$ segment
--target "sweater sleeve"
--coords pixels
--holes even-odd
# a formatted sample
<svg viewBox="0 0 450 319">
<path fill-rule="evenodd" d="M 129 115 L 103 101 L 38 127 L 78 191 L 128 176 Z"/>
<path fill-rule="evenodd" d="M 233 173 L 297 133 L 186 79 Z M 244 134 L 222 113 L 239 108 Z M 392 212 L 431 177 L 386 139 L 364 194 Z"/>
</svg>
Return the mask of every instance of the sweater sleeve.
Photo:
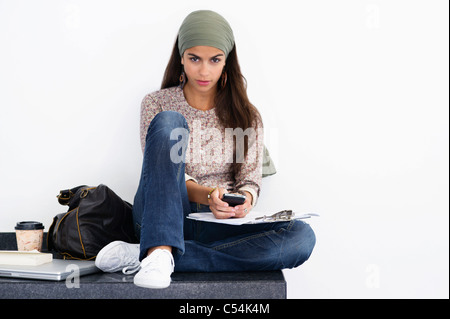
<svg viewBox="0 0 450 319">
<path fill-rule="evenodd" d="M 260 192 L 262 177 L 262 169 L 263 149 L 264 145 L 263 140 L 263 127 L 261 122 L 258 122 L 258 128 L 253 130 L 254 135 L 249 135 L 248 142 L 248 152 L 244 162 L 240 171 L 235 177 L 236 183 L 236 189 L 243 191 L 248 191 L 253 196 L 252 206 L 255 206 Z"/>
</svg>

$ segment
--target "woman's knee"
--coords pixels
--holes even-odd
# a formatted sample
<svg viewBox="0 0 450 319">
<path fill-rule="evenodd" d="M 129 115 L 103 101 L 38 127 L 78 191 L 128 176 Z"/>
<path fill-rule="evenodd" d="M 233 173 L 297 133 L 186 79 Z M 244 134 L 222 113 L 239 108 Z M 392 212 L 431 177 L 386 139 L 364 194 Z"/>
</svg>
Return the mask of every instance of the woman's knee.
<svg viewBox="0 0 450 319">
<path fill-rule="evenodd" d="M 162 111 L 155 116 L 149 126 L 148 130 L 157 128 L 158 130 L 163 129 L 170 133 L 173 129 L 180 128 L 189 129 L 186 120 L 183 115 L 177 112 L 173 111 Z"/>
<path fill-rule="evenodd" d="M 308 260 L 314 248 L 316 242 L 316 238 L 315 234 L 310 225 L 301 221 L 297 220 L 293 222 L 289 230 L 290 237 L 286 240 L 286 250 L 285 259 L 283 262 L 287 268 L 294 268 L 299 266 Z"/>
<path fill-rule="evenodd" d="M 166 147 L 167 149 L 172 151 L 172 147 L 175 143 L 184 150 L 187 146 L 189 142 L 189 128 L 186 120 L 182 114 L 172 111 L 164 111 L 157 114 L 151 122 L 148 129 L 146 137 L 146 145 L 154 145 L 156 140 L 159 143 L 166 143 L 164 144 L 157 144 L 161 147 Z"/>
</svg>

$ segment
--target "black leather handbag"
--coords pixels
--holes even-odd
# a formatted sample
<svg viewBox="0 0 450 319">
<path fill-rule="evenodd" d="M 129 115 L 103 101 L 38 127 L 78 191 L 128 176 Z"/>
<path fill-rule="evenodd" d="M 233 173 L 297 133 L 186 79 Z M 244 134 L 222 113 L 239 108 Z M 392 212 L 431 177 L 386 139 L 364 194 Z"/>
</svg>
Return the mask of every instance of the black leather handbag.
<svg viewBox="0 0 450 319">
<path fill-rule="evenodd" d="M 100 250 L 112 241 L 119 240 L 131 243 L 138 243 L 134 231 L 132 213 L 132 205 L 122 199 L 109 188 L 105 185 L 101 184 L 96 187 L 90 187 L 85 185 L 61 191 L 57 197 L 60 204 L 69 206 L 68 211 L 55 216 L 48 232 L 47 243 L 49 250 L 53 249 L 63 255 L 65 259 L 75 259 L 90 260 L 94 259 Z"/>
</svg>

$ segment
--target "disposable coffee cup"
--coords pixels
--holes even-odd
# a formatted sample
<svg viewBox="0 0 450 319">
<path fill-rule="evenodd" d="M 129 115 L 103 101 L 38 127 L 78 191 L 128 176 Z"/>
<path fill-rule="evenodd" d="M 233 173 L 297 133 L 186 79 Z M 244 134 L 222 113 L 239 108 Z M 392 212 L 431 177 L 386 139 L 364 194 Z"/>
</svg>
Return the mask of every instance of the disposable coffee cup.
<svg viewBox="0 0 450 319">
<path fill-rule="evenodd" d="M 23 221 L 17 223 L 15 228 L 16 232 L 16 235 L 18 251 L 30 251 L 34 250 L 41 251 L 42 247 L 43 237 L 43 233 L 44 227 L 42 223 L 34 221 Z"/>
</svg>

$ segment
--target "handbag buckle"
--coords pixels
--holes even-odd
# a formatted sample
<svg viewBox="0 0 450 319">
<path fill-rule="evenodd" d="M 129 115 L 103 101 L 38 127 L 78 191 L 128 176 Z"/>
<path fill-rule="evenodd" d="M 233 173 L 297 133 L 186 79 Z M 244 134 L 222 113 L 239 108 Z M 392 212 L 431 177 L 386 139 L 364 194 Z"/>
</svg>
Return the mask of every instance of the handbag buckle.
<svg viewBox="0 0 450 319">
<path fill-rule="evenodd" d="M 89 193 L 89 189 L 83 189 L 80 195 L 80 198 L 85 198 L 88 194 Z"/>
<path fill-rule="evenodd" d="M 58 198 L 58 202 L 62 205 L 68 205 L 68 204 L 70 200 L 74 195 L 74 193 L 69 190 L 64 190 L 66 191 L 61 191 L 59 195 L 55 196 Z"/>
</svg>

